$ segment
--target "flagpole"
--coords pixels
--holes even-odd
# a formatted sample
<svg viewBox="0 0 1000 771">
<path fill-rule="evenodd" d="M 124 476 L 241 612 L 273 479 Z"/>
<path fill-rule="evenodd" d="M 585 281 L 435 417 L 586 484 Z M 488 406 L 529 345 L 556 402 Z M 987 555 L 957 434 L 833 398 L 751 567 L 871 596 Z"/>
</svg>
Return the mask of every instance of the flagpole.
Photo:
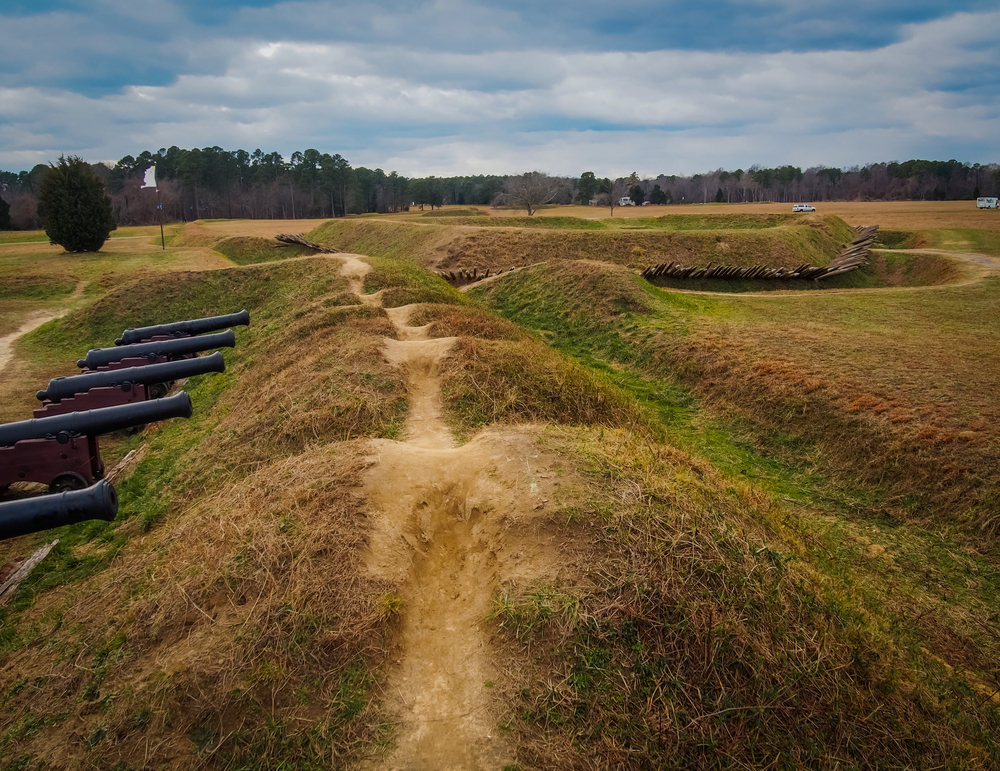
<svg viewBox="0 0 1000 771">
<path fill-rule="evenodd" d="M 156 188 L 157 200 L 158 217 L 161 233 L 161 247 L 165 252 L 165 243 L 163 223 L 163 214 L 158 187 Z"/>
<path fill-rule="evenodd" d="M 161 247 L 165 252 L 165 241 L 163 223 L 163 213 L 159 190 L 155 177 L 155 165 L 147 169 L 145 172 L 143 183 L 140 189 L 144 189 L 152 186 L 156 190 L 157 200 L 158 221 L 161 231 Z"/>
</svg>

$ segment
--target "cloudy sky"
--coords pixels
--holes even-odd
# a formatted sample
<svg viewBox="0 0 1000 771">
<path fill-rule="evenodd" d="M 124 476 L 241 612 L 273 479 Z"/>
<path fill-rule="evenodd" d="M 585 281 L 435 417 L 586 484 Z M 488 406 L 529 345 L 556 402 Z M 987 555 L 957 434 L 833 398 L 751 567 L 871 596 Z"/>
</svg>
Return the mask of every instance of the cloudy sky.
<svg viewBox="0 0 1000 771">
<path fill-rule="evenodd" d="M 913 158 L 1000 163 L 1000 4 L 995 0 L 538 0 L 380 0 L 373 2 L 330 0 L 4 0 L 0 5 L 0 170 L 19 171 L 70 154 L 107 162 L 172 145 L 291 152 L 310 148 L 343 155 L 351 163 L 413 176 L 540 171 L 561 175 L 686 174 L 753 165 L 843 166 Z"/>
</svg>

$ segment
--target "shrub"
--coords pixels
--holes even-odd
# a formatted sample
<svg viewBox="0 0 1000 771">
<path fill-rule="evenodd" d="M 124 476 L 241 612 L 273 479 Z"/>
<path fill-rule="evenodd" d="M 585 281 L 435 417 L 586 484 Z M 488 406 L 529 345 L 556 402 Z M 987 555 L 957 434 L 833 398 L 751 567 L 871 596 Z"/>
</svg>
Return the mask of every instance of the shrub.
<svg viewBox="0 0 1000 771">
<path fill-rule="evenodd" d="M 38 207 L 43 226 L 51 241 L 62 246 L 69 252 L 98 252 L 116 226 L 113 218 L 110 198 L 105 194 L 103 183 L 94 173 L 90 165 L 78 157 L 60 158 L 57 165 L 52 165 L 41 180 Z"/>
</svg>

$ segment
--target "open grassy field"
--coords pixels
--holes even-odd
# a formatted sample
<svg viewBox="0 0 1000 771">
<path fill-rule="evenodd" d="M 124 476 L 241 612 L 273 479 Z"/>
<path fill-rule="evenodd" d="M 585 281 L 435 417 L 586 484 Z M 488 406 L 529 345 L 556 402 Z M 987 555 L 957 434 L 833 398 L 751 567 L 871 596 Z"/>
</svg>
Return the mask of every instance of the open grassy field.
<svg viewBox="0 0 1000 771">
<path fill-rule="evenodd" d="M 0 370 L 0 420 L 24 419 L 48 378 L 68 374 L 89 347 L 108 346 L 123 327 L 250 309 L 223 373 L 188 380 L 196 414 L 101 442 L 108 467 L 135 448 L 142 457 L 118 484 L 120 517 L 0 542 L 0 567 L 58 537 L 56 549 L 0 607 L 0 768 L 374 769 L 927 768 L 991 769 L 1000 766 L 1000 500 L 998 406 L 1000 279 L 995 234 L 956 204 L 827 204 L 814 216 L 791 216 L 790 205 L 616 208 L 613 224 L 585 206 L 544 209 L 534 218 L 468 208 L 326 222 L 198 222 L 169 228 L 166 251 L 151 237 L 116 239 L 97 255 L 69 255 L 45 243 L 0 238 L 0 327 L 10 358 Z M 652 286 L 634 271 L 658 254 L 801 262 L 831 258 L 855 224 L 884 224 L 887 248 L 876 253 L 871 268 L 826 287 Z M 427 269 L 460 263 L 523 267 L 459 292 Z M 271 247 L 270 236 L 295 231 L 350 253 L 325 255 Z M 15 334 L 28 318 L 51 319 L 27 334 Z"/>
</svg>

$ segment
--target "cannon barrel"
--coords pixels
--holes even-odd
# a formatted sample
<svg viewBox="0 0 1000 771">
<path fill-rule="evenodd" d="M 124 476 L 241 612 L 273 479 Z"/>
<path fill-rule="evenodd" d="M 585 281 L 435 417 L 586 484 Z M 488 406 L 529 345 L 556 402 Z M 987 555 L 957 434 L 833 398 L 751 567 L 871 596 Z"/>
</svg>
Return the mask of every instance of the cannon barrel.
<svg viewBox="0 0 1000 771">
<path fill-rule="evenodd" d="M 46 495 L 12 501 L 0 502 L 0 539 L 6 539 L 91 519 L 114 520 L 118 510 L 118 497 L 112 485 L 104 479 L 85 489 Z"/>
<path fill-rule="evenodd" d="M 183 391 L 173 396 L 159 399 L 33 419 L 0 425 L 0 447 L 13 446 L 20 441 L 32 439 L 55 439 L 64 444 L 74 436 L 94 436 L 133 427 L 168 418 L 179 417 L 189 418 L 193 411 L 190 395 Z"/>
<path fill-rule="evenodd" d="M 41 401 L 47 400 L 57 403 L 63 399 L 87 392 L 94 388 L 119 386 L 127 384 L 139 384 L 146 385 L 167 382 L 210 372 L 225 372 L 225 363 L 222 353 L 217 351 L 209 356 L 191 359 L 181 359 L 176 361 L 108 371 L 88 372 L 73 376 L 55 378 L 49 381 L 47 389 L 38 391 L 35 396 Z"/>
<path fill-rule="evenodd" d="M 115 345 L 131 345 L 154 337 L 165 336 L 188 335 L 192 336 L 223 329 L 228 327 L 249 325 L 250 319 L 249 312 L 245 309 L 236 313 L 225 315 L 163 324 L 124 330 L 121 337 L 115 340 Z"/>
<path fill-rule="evenodd" d="M 235 346 L 235 334 L 231 329 L 216 334 L 151 342 L 110 348 L 91 349 L 85 359 L 78 360 L 77 365 L 81 368 L 94 369 L 128 358 L 155 358 L 161 356 L 173 357 L 196 353 L 214 348 Z"/>
</svg>

